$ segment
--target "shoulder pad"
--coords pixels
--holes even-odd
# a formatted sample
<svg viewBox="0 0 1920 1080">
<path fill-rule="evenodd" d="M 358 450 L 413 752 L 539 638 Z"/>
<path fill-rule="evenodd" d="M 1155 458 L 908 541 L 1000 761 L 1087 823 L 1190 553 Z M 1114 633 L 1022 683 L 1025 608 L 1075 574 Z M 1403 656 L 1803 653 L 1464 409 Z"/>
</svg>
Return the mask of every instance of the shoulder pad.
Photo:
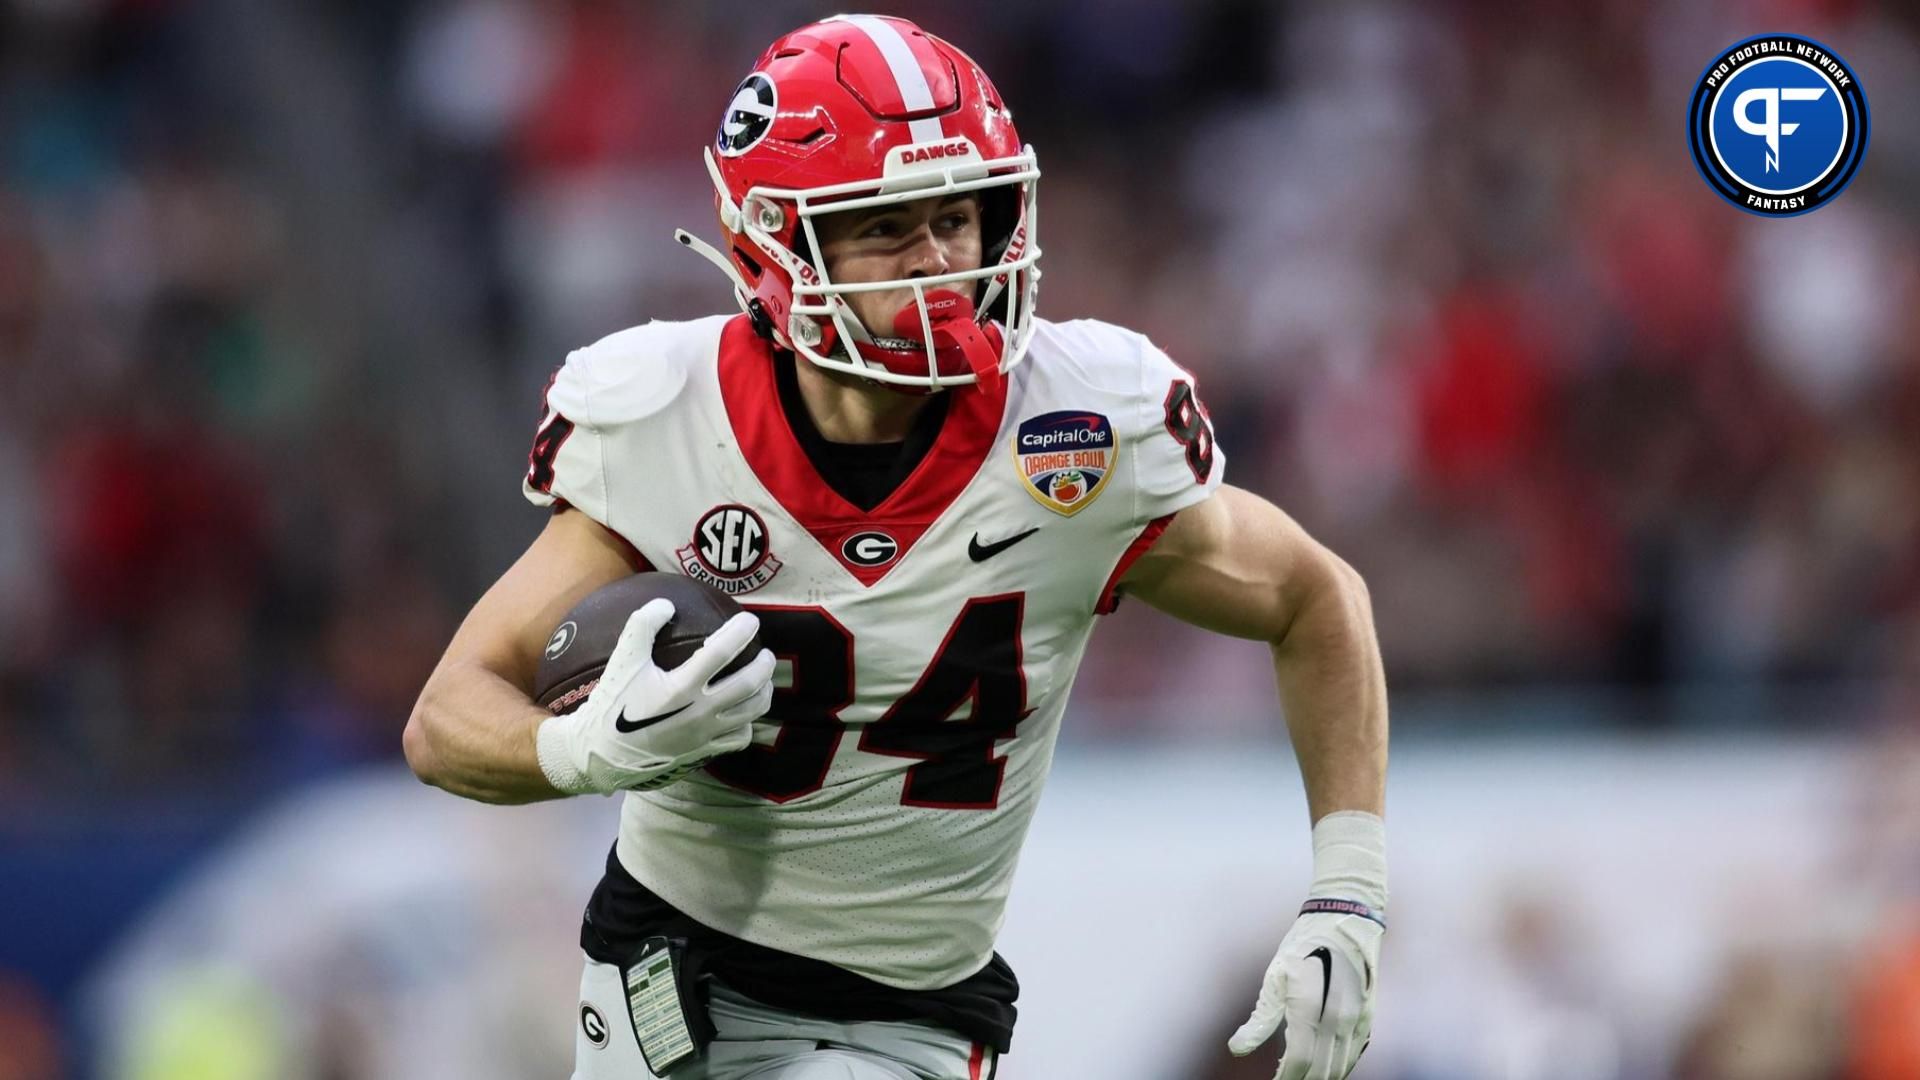
<svg viewBox="0 0 1920 1080">
<path fill-rule="evenodd" d="M 725 316 L 686 322 L 656 321 L 619 331 L 570 353 L 547 396 L 549 407 L 580 423 L 602 429 L 652 416 L 669 406 L 681 394 L 690 372 L 703 363 L 711 363 Z"/>
<path fill-rule="evenodd" d="M 1079 319 L 1065 322 L 1036 320 L 1035 342 L 1028 360 L 1068 371 L 1083 385 L 1099 391 L 1130 396 L 1140 391 L 1142 366 L 1148 357 L 1162 354 L 1145 335 L 1130 329 L 1096 319 Z"/>
</svg>

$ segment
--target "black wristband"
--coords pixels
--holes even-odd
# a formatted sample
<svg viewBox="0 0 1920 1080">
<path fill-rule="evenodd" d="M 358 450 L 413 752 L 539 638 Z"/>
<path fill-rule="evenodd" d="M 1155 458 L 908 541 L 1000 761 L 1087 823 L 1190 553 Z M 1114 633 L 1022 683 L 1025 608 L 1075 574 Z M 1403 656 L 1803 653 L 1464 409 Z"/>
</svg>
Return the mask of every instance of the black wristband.
<svg viewBox="0 0 1920 1080">
<path fill-rule="evenodd" d="M 1364 918 L 1374 922 L 1385 929 L 1387 925 L 1383 913 L 1377 912 L 1368 905 L 1354 900 L 1331 898 L 1311 898 L 1304 902 L 1299 914 L 1319 913 L 1352 915 Z"/>
</svg>

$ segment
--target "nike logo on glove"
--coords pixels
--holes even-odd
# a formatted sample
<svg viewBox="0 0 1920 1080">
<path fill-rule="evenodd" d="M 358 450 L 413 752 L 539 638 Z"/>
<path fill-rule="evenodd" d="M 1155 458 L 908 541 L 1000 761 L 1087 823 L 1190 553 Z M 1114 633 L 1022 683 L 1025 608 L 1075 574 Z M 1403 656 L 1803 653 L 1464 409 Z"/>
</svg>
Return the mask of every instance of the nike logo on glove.
<svg viewBox="0 0 1920 1080">
<path fill-rule="evenodd" d="M 688 703 L 658 715 L 636 721 L 629 721 L 624 717 L 624 712 L 617 717 L 614 724 L 617 731 L 623 733 L 631 733 L 652 725 L 673 716 L 687 708 L 692 703 Z"/>
<path fill-rule="evenodd" d="M 973 562 L 982 562 L 1029 537 L 1039 530 L 1037 526 L 992 544 L 982 545 L 977 533 L 970 539 L 968 553 Z"/>
<path fill-rule="evenodd" d="M 1327 947 L 1323 946 L 1315 949 L 1308 953 L 1307 958 L 1321 961 L 1323 968 L 1322 1004 L 1320 1010 L 1320 1018 L 1324 1020 L 1324 1013 L 1330 994 L 1331 968 L 1331 956 L 1330 951 Z"/>
</svg>

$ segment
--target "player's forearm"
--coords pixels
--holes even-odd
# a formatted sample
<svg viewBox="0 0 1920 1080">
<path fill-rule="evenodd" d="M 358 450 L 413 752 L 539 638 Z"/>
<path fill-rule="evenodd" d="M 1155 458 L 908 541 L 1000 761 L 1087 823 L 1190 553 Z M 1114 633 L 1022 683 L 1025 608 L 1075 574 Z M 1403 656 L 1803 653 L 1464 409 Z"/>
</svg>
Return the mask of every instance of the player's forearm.
<svg viewBox="0 0 1920 1080">
<path fill-rule="evenodd" d="M 409 765 L 423 781 L 463 797 L 496 804 L 526 803 L 562 797 L 543 774 L 536 752 L 536 731 L 548 714 L 511 683 L 478 664 L 449 662 L 436 671 L 423 691 L 406 728 L 404 744 Z"/>
<path fill-rule="evenodd" d="M 1325 568 L 1292 619 L 1285 634 L 1272 645 L 1277 681 L 1293 747 L 1302 772 L 1312 822 L 1341 809 L 1383 814 L 1388 731 L 1385 679 L 1366 588 L 1360 576 L 1339 560 L 1328 555 Z"/>
</svg>

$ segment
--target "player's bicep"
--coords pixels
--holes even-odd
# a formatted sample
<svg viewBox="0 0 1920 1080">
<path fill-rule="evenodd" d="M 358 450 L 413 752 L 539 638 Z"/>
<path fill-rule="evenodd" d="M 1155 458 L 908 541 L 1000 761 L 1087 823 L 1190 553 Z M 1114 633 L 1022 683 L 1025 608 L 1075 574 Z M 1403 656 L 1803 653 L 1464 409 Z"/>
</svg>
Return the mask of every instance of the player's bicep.
<svg viewBox="0 0 1920 1080">
<path fill-rule="evenodd" d="M 525 689 L 530 689 L 548 636 L 574 604 L 596 588 L 639 571 L 630 547 L 619 537 L 580 511 L 563 509 L 553 514 L 526 552 L 482 595 L 457 631 L 439 665 L 474 662 Z"/>
<path fill-rule="evenodd" d="M 1294 616 L 1317 589 L 1353 571 L 1276 506 L 1261 497 L 1224 484 L 1207 499 L 1179 511 L 1160 538 L 1129 569 L 1121 583 L 1121 590 L 1164 612 L 1208 630 L 1244 638 L 1277 641 L 1284 636 Z"/>
</svg>

